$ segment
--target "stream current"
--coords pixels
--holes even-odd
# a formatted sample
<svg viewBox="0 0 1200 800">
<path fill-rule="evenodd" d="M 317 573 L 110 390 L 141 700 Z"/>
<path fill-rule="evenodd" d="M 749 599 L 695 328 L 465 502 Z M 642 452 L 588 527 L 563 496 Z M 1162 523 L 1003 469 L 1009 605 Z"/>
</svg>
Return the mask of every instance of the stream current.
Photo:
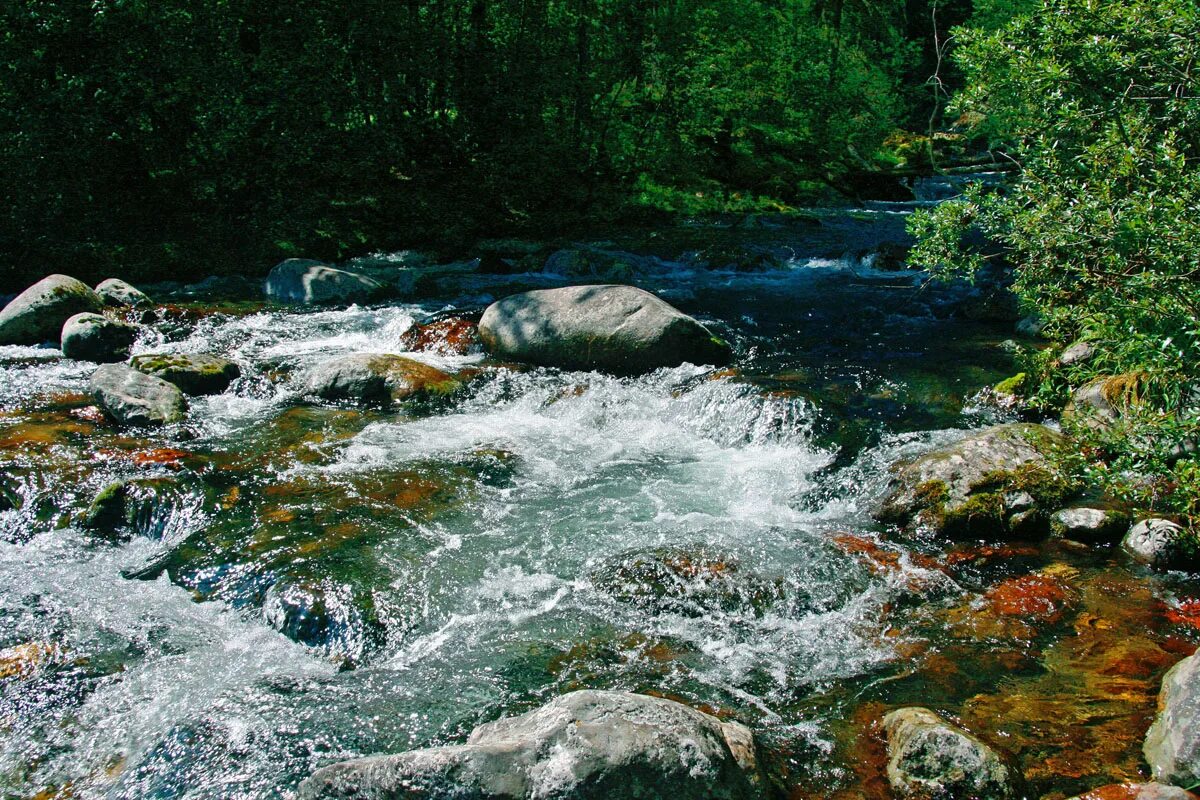
<svg viewBox="0 0 1200 800">
<path fill-rule="evenodd" d="M 404 350 L 402 335 L 412 325 L 446 313 L 473 313 L 504 292 L 567 282 L 545 274 L 460 278 L 428 301 L 328 310 L 271 308 L 256 302 L 194 302 L 158 309 L 134 353 L 211 352 L 238 361 L 244 374 L 225 394 L 192 400 L 187 423 L 151 433 L 115 429 L 98 418 L 83 392 L 93 367 L 44 348 L 0 348 L 0 453 L 14 507 L 0 514 L 0 644 L 21 661 L 0 662 L 0 791 L 6 797 L 218 798 L 287 797 L 313 769 L 346 757 L 458 741 L 479 722 L 525 711 L 574 688 L 614 688 L 659 694 L 748 723 L 764 741 L 771 771 L 784 788 L 808 787 L 804 796 L 873 796 L 846 728 L 862 704 L 921 694 L 912 674 L 913 652 L 937 640 L 926 609 L 984 589 L 980 570 L 951 573 L 929 569 L 920 544 L 890 545 L 868 513 L 887 485 L 887 465 L 995 419 L 968 403 L 973 393 L 1011 371 L 1007 325 L 969 322 L 939 312 L 940 295 L 913 273 L 877 272 L 861 259 L 804 254 L 803 247 L 778 270 L 750 274 L 697 271 L 669 262 L 636 280 L 736 343 L 734 370 L 687 365 L 632 379 L 493 364 L 480 354 L 449 356 Z M 310 403 L 302 394 L 307 368 L 352 352 L 401 353 L 467 378 L 465 391 L 447 400 L 388 412 Z M 120 540 L 99 538 L 73 524 L 100 490 L 116 479 L 133 479 L 141 503 Z M 1013 664 L 983 660 L 973 681 L 995 684 Z M 877 212 L 859 225 L 894 233 L 897 214 Z M 971 686 L 934 688 L 935 698 L 960 700 Z"/>
</svg>

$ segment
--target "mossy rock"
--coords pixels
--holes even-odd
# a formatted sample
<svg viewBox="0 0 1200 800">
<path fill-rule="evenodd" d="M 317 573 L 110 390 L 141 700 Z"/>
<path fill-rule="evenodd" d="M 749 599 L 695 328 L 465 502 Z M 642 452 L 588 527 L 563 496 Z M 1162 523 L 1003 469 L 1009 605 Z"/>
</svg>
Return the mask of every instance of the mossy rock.
<svg viewBox="0 0 1200 800">
<path fill-rule="evenodd" d="M 992 389 L 999 395 L 1021 396 L 1026 388 L 1028 379 L 1027 373 L 1020 372 L 996 384 Z"/>
<path fill-rule="evenodd" d="M 1075 391 L 1070 402 L 1063 413 L 1064 420 L 1095 429 L 1107 428 L 1127 413 L 1143 403 L 1148 374 L 1141 372 L 1132 372 L 1096 378 Z"/>
<path fill-rule="evenodd" d="M 242 374 L 238 365 L 228 359 L 206 354 L 150 354 L 133 357 L 130 365 L 137 371 L 160 378 L 174 385 L 186 394 L 193 395 L 219 394 L 228 389 L 231 383 Z"/>
<path fill-rule="evenodd" d="M 1074 493 L 1075 487 L 1050 461 L 1051 452 L 1064 441 L 1061 435 L 1041 425 L 1011 424 L 990 427 L 907 463 L 895 464 L 889 494 L 875 511 L 876 518 L 914 532 L 923 531 L 950 536 L 1032 536 L 1046 533 L 1049 513 L 1060 508 Z"/>
</svg>

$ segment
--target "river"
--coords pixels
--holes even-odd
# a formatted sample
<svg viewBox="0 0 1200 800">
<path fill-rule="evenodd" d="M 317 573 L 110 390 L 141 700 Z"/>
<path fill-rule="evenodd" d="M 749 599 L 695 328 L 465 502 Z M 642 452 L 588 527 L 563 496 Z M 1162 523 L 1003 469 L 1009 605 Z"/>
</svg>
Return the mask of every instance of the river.
<svg viewBox="0 0 1200 800">
<path fill-rule="evenodd" d="M 1051 543 L 940 543 L 896 538 L 869 517 L 893 462 L 1005 417 L 971 398 L 1012 371 L 1011 322 L 968 321 L 954 312 L 964 290 L 927 286 L 919 273 L 875 270 L 869 249 L 901 237 L 906 208 L 831 212 L 814 225 L 772 224 L 738 233 L 781 257 L 767 272 L 705 271 L 673 258 L 695 226 L 654 237 L 656 260 L 632 279 L 713 327 L 736 346 L 732 370 L 687 365 L 632 379 L 494 364 L 480 354 L 407 353 L 402 334 L 417 321 L 474 312 L 508 291 L 568 282 L 554 274 L 450 275 L 416 301 L 326 310 L 269 307 L 254 297 L 175 301 L 149 318 L 134 353 L 213 352 L 238 361 L 244 374 L 226 394 L 193 400 L 186 423 L 150 433 L 111 428 L 83 392 L 93 367 L 46 348 L 0 347 L 0 458 L 13 507 L 0 514 L 0 690 L 0 790 L 6 797 L 157 798 L 287 797 L 313 769 L 350 756 L 458 741 L 477 723 L 530 709 L 571 688 L 618 688 L 667 696 L 750 724 L 764 744 L 771 775 L 793 797 L 887 797 L 873 722 L 897 704 L 926 704 L 1009 739 L 1033 786 L 1053 796 L 1138 774 L 1138 751 L 1162 671 L 1198 641 L 1188 586 L 1140 572 L 1114 554 Z M 464 377 L 468 388 L 451 399 L 387 412 L 309 403 L 302 394 L 308 368 L 350 352 L 403 353 Z M 121 539 L 105 539 L 72 526 L 94 497 L 114 479 L 136 479 L 140 505 Z M 1053 615 L 996 600 L 1029 575 L 1051 587 Z"/>
</svg>

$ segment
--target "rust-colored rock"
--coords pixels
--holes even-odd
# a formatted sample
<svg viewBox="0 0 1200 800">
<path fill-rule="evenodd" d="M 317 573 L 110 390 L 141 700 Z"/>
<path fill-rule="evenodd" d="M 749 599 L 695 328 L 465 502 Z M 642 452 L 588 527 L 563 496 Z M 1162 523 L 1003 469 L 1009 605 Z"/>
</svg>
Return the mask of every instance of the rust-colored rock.
<svg viewBox="0 0 1200 800">
<path fill-rule="evenodd" d="M 477 327 L 473 322 L 463 318 L 453 317 L 426 324 L 415 324 L 400 337 L 400 345 L 410 352 L 429 352 L 445 356 L 464 356 L 481 350 L 482 346 Z"/>
</svg>

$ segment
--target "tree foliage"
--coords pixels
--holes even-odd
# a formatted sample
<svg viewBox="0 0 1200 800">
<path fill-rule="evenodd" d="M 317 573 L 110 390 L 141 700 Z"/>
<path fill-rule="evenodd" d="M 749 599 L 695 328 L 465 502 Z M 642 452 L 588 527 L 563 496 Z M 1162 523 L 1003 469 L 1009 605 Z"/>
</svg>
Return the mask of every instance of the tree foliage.
<svg viewBox="0 0 1200 800">
<path fill-rule="evenodd" d="M 928 67 L 924 35 L 932 0 L 893 4 L 849 0 L 425 0 L 266 4 L 241 0 L 0 0 L 0 193 L 0 244 L 11 286 L 55 268 L 94 277 L 111 270 L 130 277 L 261 269 L 277 256 L 298 253 L 327 257 L 418 243 L 451 243 L 477 235 L 534 226 L 550 228 L 674 193 L 721 199 L 768 195 L 782 202 L 800 200 L 813 185 L 870 165 L 881 141 L 895 125 L 926 114 L 927 93 L 913 80 Z M 965 0 L 936 0 L 951 18 L 965 15 Z"/>
<path fill-rule="evenodd" d="M 1004 257 L 1015 267 L 1016 289 L 1028 307 L 1046 317 L 1048 334 L 1066 343 L 1078 338 L 1094 342 L 1098 355 L 1084 368 L 1074 368 L 1066 376 L 1048 356 L 1031 360 L 1042 380 L 1041 400 L 1061 406 L 1069 389 L 1098 374 L 1144 373 L 1145 397 L 1125 417 L 1119 436 L 1080 431 L 1092 444 L 1091 457 L 1083 460 L 1096 478 L 1157 475 L 1175 484 L 1179 445 L 1196 426 L 1196 390 L 1200 372 L 1200 108 L 1197 62 L 1200 57 L 1200 9 L 1189 0 L 1047 0 L 1039 7 L 994 30 L 958 30 L 957 60 L 966 77 L 966 89 L 956 98 L 957 109 L 978 114 L 990 135 L 1009 148 L 1019 176 L 1004 192 L 978 190 L 914 219 L 912 229 L 919 239 L 916 261 L 942 274 L 971 274 L 990 258 Z M 1000 247 L 990 254 L 964 244 L 969 227 L 979 228 Z M 1152 505 L 1161 492 L 1147 490 L 1140 498 Z"/>
</svg>

